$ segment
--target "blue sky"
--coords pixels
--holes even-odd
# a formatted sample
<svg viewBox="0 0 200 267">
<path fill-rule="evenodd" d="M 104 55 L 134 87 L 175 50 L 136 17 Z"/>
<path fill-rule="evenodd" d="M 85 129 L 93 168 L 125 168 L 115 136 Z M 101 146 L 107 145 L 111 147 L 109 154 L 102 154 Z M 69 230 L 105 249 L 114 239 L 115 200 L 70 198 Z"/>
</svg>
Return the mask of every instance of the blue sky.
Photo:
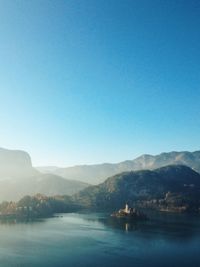
<svg viewBox="0 0 200 267">
<path fill-rule="evenodd" d="M 83 164 L 107 162 L 116 162 L 127 159 L 132 159 L 144 153 L 156 154 L 163 151 L 180 150 L 199 150 L 200 120 L 200 1 L 142 0 L 99 0 L 33 1 L 1 0 L 0 6 L 0 146 L 13 149 L 23 149 L 31 154 L 34 165 L 51 165 L 68 166 L 76 164 Z"/>
</svg>

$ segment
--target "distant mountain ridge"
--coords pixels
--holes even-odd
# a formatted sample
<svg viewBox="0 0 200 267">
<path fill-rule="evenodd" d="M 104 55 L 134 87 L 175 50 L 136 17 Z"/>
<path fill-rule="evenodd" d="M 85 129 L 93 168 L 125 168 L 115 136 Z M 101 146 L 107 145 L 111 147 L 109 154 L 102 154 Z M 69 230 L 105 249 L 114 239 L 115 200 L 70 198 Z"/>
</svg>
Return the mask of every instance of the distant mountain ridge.
<svg viewBox="0 0 200 267">
<path fill-rule="evenodd" d="M 93 165 L 81 165 L 72 167 L 62 168 L 54 168 L 54 170 L 50 169 L 48 171 L 48 167 L 45 168 L 45 173 L 53 173 L 68 179 L 78 180 L 92 184 L 98 184 L 104 182 L 107 177 L 112 176 L 116 174 L 128 171 L 132 171 L 148 169 L 151 170 L 169 165 L 184 165 L 188 166 L 196 171 L 200 173 L 200 151 L 191 152 L 185 151 L 180 152 L 165 152 L 155 156 L 151 155 L 145 154 L 133 160 L 127 160 L 119 163 L 113 164 L 108 163 Z M 38 170 L 43 171 L 41 168 Z"/>
<path fill-rule="evenodd" d="M 29 196 L 24 196 L 18 203 L 8 202 L 4 202 L 0 204 L 1 215 L 6 218 L 11 215 L 14 218 L 30 219 L 36 217 L 48 217 L 54 213 L 71 212 L 75 212 L 84 209 L 92 211 L 108 211 L 113 212 L 123 207 L 127 202 L 130 206 L 138 208 L 145 208 L 149 210 L 154 209 L 159 211 L 176 212 L 195 212 L 199 213 L 200 209 L 200 174 L 186 166 L 180 165 L 171 165 L 154 170 L 145 170 L 126 172 L 119 174 L 109 178 L 103 183 L 99 185 L 89 187 L 72 196 L 55 196 L 49 197 L 39 194 L 31 197 Z"/>
<path fill-rule="evenodd" d="M 31 158 L 28 153 L 23 151 L 17 150 L 11 150 L 0 148 L 0 201 L 9 200 L 15 201 L 18 200 L 25 195 L 33 195 L 39 193 L 49 196 L 60 194 L 65 195 L 71 195 L 78 192 L 80 190 L 86 188 L 88 184 L 78 181 L 73 181 L 59 176 L 54 174 L 44 174 L 32 167 Z"/>
<path fill-rule="evenodd" d="M 166 209 L 176 210 L 190 209 L 200 210 L 200 174 L 186 166 L 180 165 L 171 165 L 153 170 L 145 170 L 126 172 L 119 174 L 109 178 L 102 184 L 91 186 L 81 191 L 75 195 L 75 200 L 85 208 L 97 210 L 113 210 L 121 208 L 127 203 L 134 206 L 138 205 L 143 207 L 147 207 L 159 209 Z"/>
</svg>

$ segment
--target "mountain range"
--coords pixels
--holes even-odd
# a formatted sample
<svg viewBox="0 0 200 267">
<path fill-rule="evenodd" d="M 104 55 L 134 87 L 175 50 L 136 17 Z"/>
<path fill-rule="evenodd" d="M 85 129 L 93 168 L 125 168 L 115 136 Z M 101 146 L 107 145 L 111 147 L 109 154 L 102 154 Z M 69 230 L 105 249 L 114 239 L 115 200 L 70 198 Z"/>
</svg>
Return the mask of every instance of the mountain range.
<svg viewBox="0 0 200 267">
<path fill-rule="evenodd" d="M 7 200 L 17 201 L 25 195 L 34 195 L 38 193 L 49 196 L 62 195 L 73 195 L 73 201 L 79 205 L 96 209 L 107 208 L 118 208 L 127 201 L 131 203 L 136 202 L 142 206 L 153 205 L 155 204 L 161 208 L 171 207 L 169 203 L 176 203 L 171 206 L 180 206 L 180 202 L 186 206 L 190 206 L 190 202 L 198 203 L 199 199 L 200 177 L 200 151 L 192 152 L 174 152 L 164 153 L 155 156 L 149 155 L 143 155 L 134 160 L 130 160 L 115 164 L 108 164 L 110 163 L 96 165 L 78 166 L 67 168 L 48 167 L 36 168 L 32 166 L 31 158 L 27 152 L 16 150 L 9 150 L 0 148 L 0 201 Z M 93 183 L 93 186 L 89 186 L 88 182 Z"/>
<path fill-rule="evenodd" d="M 45 174 L 40 172 L 33 167 L 32 166 L 31 158 L 27 152 L 16 150 L 11 150 L 0 148 L 0 201 L 9 200 L 18 200 L 25 195 L 33 195 L 37 193 L 45 194 L 49 196 L 56 195 L 71 195 L 88 186 L 88 184 L 78 181 L 69 180 L 54 174 Z"/>
<path fill-rule="evenodd" d="M 7 200 L 17 201 L 24 196 L 28 195 L 32 196 L 39 193 L 49 196 L 64 195 L 65 206 L 73 202 L 75 206 L 95 210 L 111 210 L 121 208 L 127 201 L 130 205 L 139 206 L 145 208 L 155 208 L 161 210 L 179 211 L 186 210 L 200 210 L 200 151 L 192 152 L 177 152 L 163 153 L 156 156 L 148 155 L 144 155 L 134 160 L 126 161 L 116 164 L 105 164 L 82 166 L 77 166 L 68 168 L 46 167 L 37 169 L 32 166 L 31 158 L 27 152 L 16 150 L 9 150 L 0 148 L 0 201 Z M 91 186 L 87 183 L 74 180 L 78 178 L 83 181 L 89 181 L 100 184 Z"/>
<path fill-rule="evenodd" d="M 55 213 L 74 212 L 86 209 L 89 211 L 108 211 L 113 212 L 123 207 L 126 203 L 136 208 L 145 208 L 145 213 L 151 211 L 152 209 L 160 211 L 175 212 L 200 212 L 200 174 L 186 166 L 180 165 L 172 165 L 153 170 L 145 170 L 126 172 L 108 178 L 103 184 L 90 186 L 84 189 L 72 196 L 54 196 L 48 197 L 41 194 L 37 194 L 34 196 L 24 196 L 20 201 L 14 202 L 4 202 L 0 204 L 0 217 L 5 219 L 8 218 L 29 220 L 30 218 L 51 216 Z"/>
<path fill-rule="evenodd" d="M 116 164 L 106 163 L 94 165 L 82 165 L 71 167 L 63 168 L 53 167 L 44 167 L 36 168 L 40 171 L 46 173 L 52 173 L 68 179 L 77 180 L 87 183 L 92 184 L 98 184 L 104 182 L 106 178 L 123 172 L 130 171 L 142 170 L 147 169 L 151 170 L 169 165 L 185 165 L 200 173 L 200 151 L 191 152 L 185 151 L 180 152 L 176 152 L 162 153 L 158 155 L 150 155 L 146 154 L 139 157 L 133 160 L 127 160 Z"/>
</svg>

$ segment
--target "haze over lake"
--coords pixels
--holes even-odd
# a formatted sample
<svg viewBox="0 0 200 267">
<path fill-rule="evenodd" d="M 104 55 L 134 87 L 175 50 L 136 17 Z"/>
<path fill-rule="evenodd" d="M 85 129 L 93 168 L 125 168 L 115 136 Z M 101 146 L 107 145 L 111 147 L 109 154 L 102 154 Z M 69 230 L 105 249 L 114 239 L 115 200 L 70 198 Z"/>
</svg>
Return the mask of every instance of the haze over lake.
<svg viewBox="0 0 200 267">
<path fill-rule="evenodd" d="M 28 223 L 2 223 L 0 226 L 0 266 L 9 267 L 22 267 L 31 266 L 36 267 L 71 266 L 76 267 L 111 266 L 116 267 L 120 266 L 153 267 L 160 266 L 164 267 L 187 266 L 196 267 L 200 266 L 200 257 L 199 253 L 200 241 L 200 217 L 180 214 L 179 215 L 169 214 L 151 214 L 152 221 L 146 222 L 140 222 L 133 224 L 116 220 L 112 220 L 108 214 L 72 214 L 63 214 L 62 217 L 51 218 L 36 222 Z"/>
</svg>

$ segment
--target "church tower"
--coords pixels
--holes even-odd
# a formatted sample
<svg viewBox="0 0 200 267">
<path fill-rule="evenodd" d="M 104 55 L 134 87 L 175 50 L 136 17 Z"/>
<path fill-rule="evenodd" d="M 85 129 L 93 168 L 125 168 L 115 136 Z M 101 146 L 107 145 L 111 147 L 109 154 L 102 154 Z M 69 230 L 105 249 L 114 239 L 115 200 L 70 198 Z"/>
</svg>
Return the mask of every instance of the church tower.
<svg viewBox="0 0 200 267">
<path fill-rule="evenodd" d="M 128 204 L 126 202 L 125 208 L 125 212 L 128 213 L 129 213 L 129 211 Z"/>
</svg>

